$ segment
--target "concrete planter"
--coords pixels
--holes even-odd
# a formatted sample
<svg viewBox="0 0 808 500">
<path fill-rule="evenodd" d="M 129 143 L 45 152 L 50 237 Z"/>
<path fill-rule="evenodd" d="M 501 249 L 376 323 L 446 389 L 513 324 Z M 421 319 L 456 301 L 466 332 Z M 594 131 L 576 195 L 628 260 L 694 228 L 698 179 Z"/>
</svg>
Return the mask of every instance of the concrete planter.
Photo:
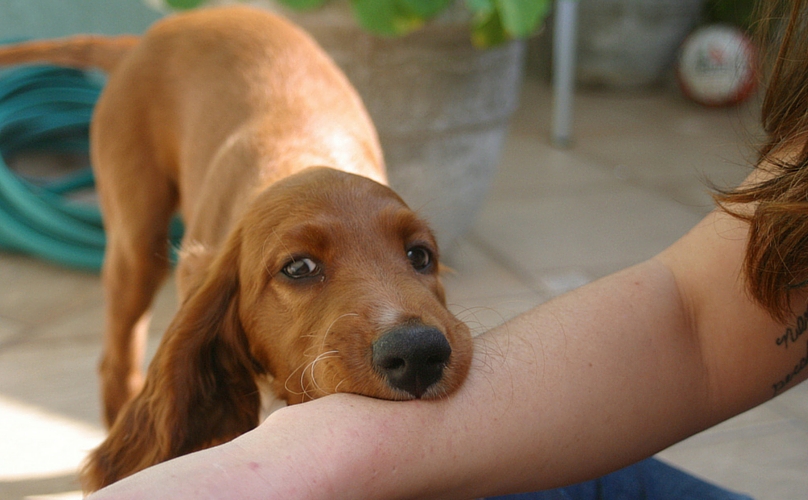
<svg viewBox="0 0 808 500">
<path fill-rule="evenodd" d="M 577 76 L 579 83 L 619 88 L 633 88 L 651 85 L 659 82 L 673 62 L 679 45 L 700 20 L 705 0 L 580 0 L 579 30 L 578 45 L 579 50 Z"/>
<path fill-rule="evenodd" d="M 423 29 L 402 38 L 386 39 L 367 34 L 356 24 L 346 2 L 331 2 L 321 9 L 304 13 L 282 9 L 269 1 L 248 2 L 279 11 L 311 33 L 344 71 L 362 96 L 378 130 L 384 151 L 391 185 L 411 207 L 423 214 L 430 222 L 442 246 L 448 247 L 472 225 L 475 215 L 491 185 L 511 116 L 517 105 L 523 70 L 524 42 L 515 42 L 493 49 L 481 50 L 472 46 L 464 10 L 451 11 Z M 222 0 L 210 3 L 230 3 Z"/>
</svg>

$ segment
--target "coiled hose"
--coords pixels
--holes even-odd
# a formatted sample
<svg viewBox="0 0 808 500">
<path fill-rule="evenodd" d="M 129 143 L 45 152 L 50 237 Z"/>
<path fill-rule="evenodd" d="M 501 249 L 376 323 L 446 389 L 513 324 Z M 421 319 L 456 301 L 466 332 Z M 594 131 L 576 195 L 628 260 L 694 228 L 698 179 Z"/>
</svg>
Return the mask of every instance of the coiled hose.
<svg viewBox="0 0 808 500">
<path fill-rule="evenodd" d="M 45 182 L 15 174 L 3 160 L 22 152 L 87 153 L 89 149 L 88 131 L 92 110 L 103 85 L 99 79 L 81 71 L 50 66 L 22 66 L 0 72 L 0 249 L 26 253 L 70 267 L 95 271 L 100 269 L 103 258 L 105 239 L 99 208 L 94 204 L 70 199 L 71 193 L 94 187 L 94 179 L 89 166 L 53 181 Z M 175 223 L 172 232 L 172 240 L 178 241 L 182 229 Z"/>
</svg>

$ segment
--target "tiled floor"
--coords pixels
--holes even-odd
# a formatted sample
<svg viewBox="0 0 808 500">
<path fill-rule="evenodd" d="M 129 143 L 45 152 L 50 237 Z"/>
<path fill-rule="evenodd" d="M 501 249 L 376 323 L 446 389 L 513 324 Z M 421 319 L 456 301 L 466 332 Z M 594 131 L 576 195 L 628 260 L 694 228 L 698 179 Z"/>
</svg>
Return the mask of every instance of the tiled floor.
<svg viewBox="0 0 808 500">
<path fill-rule="evenodd" d="M 673 88 L 639 93 L 581 91 L 576 104 L 576 142 L 570 150 L 559 150 L 548 146 L 551 95 L 546 85 L 533 78 L 526 83 L 522 106 L 515 117 L 498 176 L 471 232 L 447 252 L 447 263 L 458 272 L 446 278 L 449 297 L 457 313 L 479 332 L 558 294 L 655 254 L 685 232 L 711 208 L 704 180 L 733 184 L 746 176 L 749 148 L 757 134 L 751 106 L 728 110 L 704 109 L 684 101 Z M 100 347 L 101 293 L 97 276 L 67 270 L 21 256 L 0 254 L 0 499 L 52 498 L 77 489 L 73 473 L 84 452 L 101 438 L 95 366 Z M 808 483 L 808 387 L 798 388 L 773 402 L 664 451 L 662 457 L 697 474 L 760 499 L 780 500 L 804 498 Z M 153 331 L 152 346 L 173 310 L 173 291 L 169 285 L 159 298 Z"/>
</svg>

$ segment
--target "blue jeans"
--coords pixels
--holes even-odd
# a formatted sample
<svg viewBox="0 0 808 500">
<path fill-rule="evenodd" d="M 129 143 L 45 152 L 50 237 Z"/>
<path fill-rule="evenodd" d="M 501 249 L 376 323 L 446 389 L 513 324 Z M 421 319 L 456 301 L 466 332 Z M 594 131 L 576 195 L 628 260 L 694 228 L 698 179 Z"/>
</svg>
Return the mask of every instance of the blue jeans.
<svg viewBox="0 0 808 500">
<path fill-rule="evenodd" d="M 615 472 L 594 480 L 566 487 L 538 492 L 491 497 L 487 500 L 752 500 L 751 497 L 729 491 L 704 481 L 652 458 L 640 462 Z"/>
</svg>

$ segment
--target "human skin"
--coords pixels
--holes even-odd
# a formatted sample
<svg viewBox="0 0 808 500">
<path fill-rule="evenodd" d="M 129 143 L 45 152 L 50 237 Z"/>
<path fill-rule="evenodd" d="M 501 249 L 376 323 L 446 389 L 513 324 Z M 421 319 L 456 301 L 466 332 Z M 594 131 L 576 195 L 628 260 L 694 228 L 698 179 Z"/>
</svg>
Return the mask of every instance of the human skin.
<svg viewBox="0 0 808 500">
<path fill-rule="evenodd" d="M 776 321 L 749 297 L 741 270 L 747 237 L 747 224 L 716 210 L 677 242 L 656 257 L 554 299 L 475 339 L 475 358 L 468 379 L 456 394 L 438 401 L 389 402 L 344 393 L 276 411 L 256 429 L 227 444 L 155 466 L 102 490 L 90 498 L 269 498 L 288 499 L 417 498 L 466 499 L 511 492 L 540 490 L 593 478 L 635 462 L 708 427 L 759 404 L 806 378 L 808 336 L 795 335 L 797 320 L 806 310 L 805 294 L 792 297 L 795 312 L 785 324 Z M 790 329 L 789 344 L 779 342 Z"/>
</svg>

